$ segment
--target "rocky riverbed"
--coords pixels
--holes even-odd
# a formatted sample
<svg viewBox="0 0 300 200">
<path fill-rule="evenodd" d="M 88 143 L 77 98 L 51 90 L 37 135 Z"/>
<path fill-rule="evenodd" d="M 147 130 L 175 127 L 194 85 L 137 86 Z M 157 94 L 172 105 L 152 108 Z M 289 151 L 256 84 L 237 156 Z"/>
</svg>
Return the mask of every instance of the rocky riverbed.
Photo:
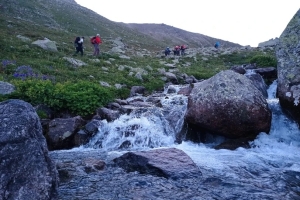
<svg viewBox="0 0 300 200">
<path fill-rule="evenodd" d="M 201 169 L 201 176 L 182 178 L 177 179 L 160 177 L 148 174 L 142 174 L 138 172 L 127 172 L 114 164 L 113 159 L 121 155 L 120 153 L 108 154 L 99 150 L 73 150 L 69 151 L 56 151 L 50 152 L 50 157 L 52 157 L 56 163 L 60 179 L 60 184 L 58 188 L 58 200 L 125 200 L 129 199 L 142 200 L 190 199 L 188 200 L 205 199 L 285 199 L 286 195 L 283 191 L 274 192 L 271 185 L 265 183 L 257 184 L 250 184 L 242 181 L 238 182 L 222 177 L 215 176 L 212 171 Z"/>
</svg>

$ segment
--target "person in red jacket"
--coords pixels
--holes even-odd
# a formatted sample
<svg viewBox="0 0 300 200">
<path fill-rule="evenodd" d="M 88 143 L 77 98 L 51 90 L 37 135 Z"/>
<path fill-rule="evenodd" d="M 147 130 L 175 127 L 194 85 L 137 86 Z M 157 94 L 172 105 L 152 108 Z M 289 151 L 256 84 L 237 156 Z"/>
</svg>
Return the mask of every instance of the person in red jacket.
<svg viewBox="0 0 300 200">
<path fill-rule="evenodd" d="M 96 56 L 98 56 L 100 52 L 100 48 L 99 46 L 102 42 L 101 37 L 100 39 L 100 34 L 97 34 L 95 37 L 91 38 L 91 43 L 92 43 L 94 47 L 94 51 L 93 55 Z"/>
</svg>

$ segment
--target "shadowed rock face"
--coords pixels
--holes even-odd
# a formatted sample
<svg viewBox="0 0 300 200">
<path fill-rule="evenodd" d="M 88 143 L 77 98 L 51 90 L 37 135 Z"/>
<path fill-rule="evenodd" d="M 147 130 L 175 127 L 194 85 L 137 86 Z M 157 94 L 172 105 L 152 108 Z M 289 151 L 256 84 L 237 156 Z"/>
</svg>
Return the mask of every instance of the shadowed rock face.
<svg viewBox="0 0 300 200">
<path fill-rule="evenodd" d="M 0 103 L 0 173 L 0 199 L 10 199 L 23 200 L 42 199 L 44 200 L 55 199 L 56 188 L 58 187 L 58 174 L 55 165 L 48 155 L 48 151 L 45 138 L 42 134 L 42 128 L 37 115 L 33 107 L 29 104 L 20 100 L 9 100 Z"/>
<path fill-rule="evenodd" d="M 278 69 L 278 83 L 277 94 L 280 101 L 281 106 L 292 116 L 300 123 L 300 104 L 299 106 L 300 98 L 300 9 L 291 20 L 281 35 L 279 39 L 279 43 L 276 48 L 276 54 L 278 62 L 277 71 Z"/>
<path fill-rule="evenodd" d="M 241 138 L 259 134 L 261 132 L 269 132 L 271 124 L 271 112 L 263 95 L 253 84 L 248 78 L 231 70 L 227 70 L 219 73 L 210 79 L 194 84 L 194 87 L 189 97 L 188 110 L 186 116 L 186 121 L 191 124 L 203 129 L 207 130 L 212 133 L 222 135 L 229 138 Z"/>
</svg>

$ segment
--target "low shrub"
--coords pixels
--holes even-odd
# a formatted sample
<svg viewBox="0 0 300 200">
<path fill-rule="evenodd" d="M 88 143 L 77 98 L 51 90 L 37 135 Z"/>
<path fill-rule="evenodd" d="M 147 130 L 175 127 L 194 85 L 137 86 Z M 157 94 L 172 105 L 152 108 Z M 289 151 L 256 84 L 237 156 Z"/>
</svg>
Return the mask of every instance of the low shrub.
<svg viewBox="0 0 300 200">
<path fill-rule="evenodd" d="M 263 67 L 276 67 L 277 65 L 277 61 L 276 57 L 268 55 L 257 55 L 253 57 L 251 57 L 249 62 L 251 63 L 255 63 L 258 65 L 256 66 Z"/>
<path fill-rule="evenodd" d="M 111 90 L 103 87 L 101 85 L 93 83 L 86 81 L 81 81 L 77 83 L 72 83 L 70 82 L 53 84 L 52 82 L 48 80 L 27 79 L 23 81 L 21 80 L 14 80 L 13 83 L 16 87 L 16 91 L 10 95 L 0 97 L 4 100 L 10 98 L 21 99 L 30 103 L 33 105 L 43 104 L 48 106 L 57 111 L 67 110 L 71 112 L 76 115 L 87 116 L 93 114 L 98 107 L 105 105 L 110 102 L 114 99 L 115 93 L 114 89 Z"/>
</svg>

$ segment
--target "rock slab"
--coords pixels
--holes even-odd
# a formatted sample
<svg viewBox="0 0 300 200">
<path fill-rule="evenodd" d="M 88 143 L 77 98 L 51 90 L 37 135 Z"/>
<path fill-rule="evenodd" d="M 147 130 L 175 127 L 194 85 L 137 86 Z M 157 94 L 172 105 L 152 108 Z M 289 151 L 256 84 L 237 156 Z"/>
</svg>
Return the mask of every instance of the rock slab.
<svg viewBox="0 0 300 200">
<path fill-rule="evenodd" d="M 181 150 L 174 148 L 170 148 L 168 149 L 157 149 L 149 151 L 133 152 L 129 152 L 113 160 L 118 166 L 124 169 L 129 172 L 136 171 L 141 172 L 139 173 L 149 174 L 162 177 L 176 179 L 181 178 L 196 177 L 202 174 L 197 166 L 188 155 Z"/>
</svg>

